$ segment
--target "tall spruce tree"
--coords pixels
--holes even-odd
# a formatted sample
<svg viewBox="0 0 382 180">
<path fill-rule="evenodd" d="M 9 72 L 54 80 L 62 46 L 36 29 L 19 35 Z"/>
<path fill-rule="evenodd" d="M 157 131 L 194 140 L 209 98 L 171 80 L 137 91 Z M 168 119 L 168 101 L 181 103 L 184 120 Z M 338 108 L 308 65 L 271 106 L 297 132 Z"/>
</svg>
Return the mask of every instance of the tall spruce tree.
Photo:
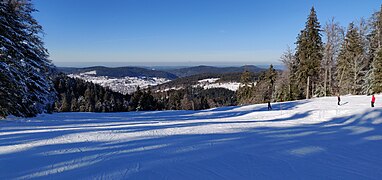
<svg viewBox="0 0 382 180">
<path fill-rule="evenodd" d="M 378 86 L 378 80 L 380 77 L 376 74 L 379 70 L 378 71 L 378 66 L 379 62 L 374 62 L 377 61 L 378 52 L 382 46 L 382 6 L 381 4 L 380 10 L 374 13 L 371 18 L 370 23 L 371 31 L 368 37 L 369 46 L 368 53 L 369 62 L 371 65 L 368 72 L 367 72 L 365 80 L 366 80 L 363 89 L 365 93 L 370 94 L 375 92 L 372 91 L 376 91 Z"/>
<path fill-rule="evenodd" d="M 342 94 L 360 94 L 362 91 L 362 87 L 366 73 L 367 69 L 367 63 L 365 63 L 366 59 L 364 49 L 362 45 L 362 40 L 358 30 L 354 25 L 354 23 L 350 23 L 348 29 L 344 42 L 341 48 L 338 60 L 337 69 L 337 75 L 339 92 Z"/>
<path fill-rule="evenodd" d="M 241 104 L 248 104 L 253 95 L 252 93 L 253 87 L 253 78 L 252 73 L 246 70 L 242 73 L 241 78 L 240 82 L 241 84 L 241 85 L 237 91 L 237 97 L 240 105 Z"/>
<path fill-rule="evenodd" d="M 42 28 L 32 16 L 32 13 L 36 11 L 29 0 L 2 0 L 0 4 L 0 54 L 1 58 L 0 63 L 0 77 L 3 81 L 1 83 L 0 94 L 2 101 L 0 101 L 0 109 L 5 109 L 5 115 L 11 114 L 17 116 L 34 116 L 47 110 L 52 109 L 56 96 L 51 77 L 54 67 L 48 59 L 48 54 L 40 37 L 42 33 Z"/>
<path fill-rule="evenodd" d="M 304 97 L 311 98 L 310 92 L 319 82 L 319 78 L 321 62 L 323 58 L 323 45 L 320 32 L 320 24 L 318 21 L 315 9 L 312 7 L 307 21 L 305 27 L 301 32 L 298 37 L 296 50 L 296 62 L 298 63 L 296 72 L 296 80 L 298 81 L 299 99 Z"/>
<path fill-rule="evenodd" d="M 382 48 L 379 48 L 376 53 L 375 56 L 375 58 L 373 62 L 373 69 L 374 77 L 372 89 L 372 93 L 381 93 L 382 91 Z"/>
<path fill-rule="evenodd" d="M 381 4 L 380 10 L 374 13 L 371 18 L 370 23 L 371 31 L 369 35 L 368 36 L 368 40 L 370 44 L 370 51 L 369 53 L 371 58 L 375 57 L 376 55 L 376 53 L 382 45 L 382 6 Z"/>
<path fill-rule="evenodd" d="M 275 88 L 275 84 L 277 76 L 277 73 L 272 64 L 271 64 L 268 70 L 265 75 L 265 80 L 267 81 L 268 87 L 266 93 L 266 98 L 264 98 L 268 101 L 272 101 L 274 99 L 273 95 Z"/>
</svg>

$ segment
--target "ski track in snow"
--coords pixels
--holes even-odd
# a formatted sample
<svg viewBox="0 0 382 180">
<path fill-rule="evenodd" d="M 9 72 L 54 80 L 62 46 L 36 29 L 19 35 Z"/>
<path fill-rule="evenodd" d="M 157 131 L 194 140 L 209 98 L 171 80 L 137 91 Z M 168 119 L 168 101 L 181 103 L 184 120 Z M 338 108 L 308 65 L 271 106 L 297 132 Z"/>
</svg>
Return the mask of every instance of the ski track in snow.
<svg viewBox="0 0 382 180">
<path fill-rule="evenodd" d="M 215 108 L 201 111 L 168 111 L 113 113 L 59 113 L 50 115 L 46 114 L 30 119 L 10 118 L 0 122 L 0 179 L 29 179 L 33 178 L 64 179 L 74 178 L 79 179 L 380 179 L 382 174 L 382 104 L 377 100 L 382 100 L 382 95 L 377 95 L 376 108 L 370 108 L 370 96 L 342 96 L 343 106 L 337 106 L 336 97 L 331 97 L 280 103 L 273 103 L 274 110 L 268 112 L 266 104 L 244 106 Z"/>
</svg>

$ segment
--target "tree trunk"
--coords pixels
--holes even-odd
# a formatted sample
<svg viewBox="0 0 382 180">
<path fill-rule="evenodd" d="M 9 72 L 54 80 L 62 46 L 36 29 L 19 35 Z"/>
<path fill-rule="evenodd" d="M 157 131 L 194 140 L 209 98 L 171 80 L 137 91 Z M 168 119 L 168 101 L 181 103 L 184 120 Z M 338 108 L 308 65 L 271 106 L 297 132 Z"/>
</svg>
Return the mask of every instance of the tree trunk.
<svg viewBox="0 0 382 180">
<path fill-rule="evenodd" d="M 339 93 L 340 93 L 342 85 L 342 82 L 345 70 L 343 69 L 345 68 L 343 68 L 340 79 L 338 86 L 338 89 Z"/>
<path fill-rule="evenodd" d="M 306 99 L 309 99 L 309 95 L 310 93 L 309 88 L 309 84 L 310 78 L 308 75 L 307 82 L 307 86 Z"/>
<path fill-rule="evenodd" d="M 324 79 L 324 95 L 326 98 L 327 94 L 327 84 L 328 80 L 327 82 L 328 77 L 327 73 L 328 75 L 328 69 L 326 66 L 325 70 Z"/>
<path fill-rule="evenodd" d="M 333 89 L 332 82 L 333 84 L 332 79 L 332 67 L 330 67 L 329 70 L 329 78 L 328 76 L 329 80 L 328 89 L 331 94 L 333 95 Z"/>
</svg>

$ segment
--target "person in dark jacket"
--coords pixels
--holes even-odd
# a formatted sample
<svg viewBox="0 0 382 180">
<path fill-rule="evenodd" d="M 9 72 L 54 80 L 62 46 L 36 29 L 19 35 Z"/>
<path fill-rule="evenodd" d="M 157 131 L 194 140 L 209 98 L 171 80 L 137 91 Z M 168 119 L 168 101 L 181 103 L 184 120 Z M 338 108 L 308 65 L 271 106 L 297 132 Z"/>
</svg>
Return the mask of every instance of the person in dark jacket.
<svg viewBox="0 0 382 180">
<path fill-rule="evenodd" d="M 340 105 L 340 103 L 341 99 L 339 93 L 337 96 L 338 102 L 339 107 Z"/>
<path fill-rule="evenodd" d="M 372 96 L 371 103 L 371 107 L 374 107 L 375 101 L 376 100 L 374 94 Z"/>
<path fill-rule="evenodd" d="M 268 101 L 268 110 L 272 110 L 272 107 L 270 101 Z"/>
</svg>

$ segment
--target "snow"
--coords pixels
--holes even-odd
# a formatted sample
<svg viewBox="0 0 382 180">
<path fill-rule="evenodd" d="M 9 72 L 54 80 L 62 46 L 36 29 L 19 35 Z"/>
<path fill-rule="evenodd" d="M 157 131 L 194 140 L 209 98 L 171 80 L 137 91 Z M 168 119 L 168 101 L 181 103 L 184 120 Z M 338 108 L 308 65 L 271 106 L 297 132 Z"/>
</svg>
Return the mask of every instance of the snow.
<svg viewBox="0 0 382 180">
<path fill-rule="evenodd" d="M 196 87 L 201 87 L 205 89 L 219 88 L 223 88 L 233 91 L 237 91 L 239 88 L 241 84 L 237 82 L 228 82 L 224 83 L 214 83 L 200 84 L 193 86 Z"/>
<path fill-rule="evenodd" d="M 219 80 L 221 78 L 209 78 L 207 79 L 200 80 L 197 82 L 202 83 L 213 83 Z"/>
<path fill-rule="evenodd" d="M 165 83 L 171 81 L 169 80 L 164 78 L 152 77 L 129 77 L 117 78 L 113 78 L 106 76 L 97 76 L 97 72 L 95 71 L 88 71 L 90 72 L 86 72 L 78 74 L 73 74 L 67 75 L 70 77 L 82 79 L 86 81 L 101 85 L 101 86 L 110 88 L 111 90 L 124 94 L 130 94 L 136 91 L 136 90 L 138 86 L 142 89 L 148 88 L 150 86 L 154 86 L 156 85 Z"/>
<path fill-rule="evenodd" d="M 30 119 L 9 118 L 0 122 L 0 179 L 28 179 L 33 178 L 56 179 L 234 179 L 379 179 L 382 175 L 382 95 L 377 95 L 376 108 L 370 108 L 370 96 L 342 96 L 342 105 L 337 107 L 337 97 L 331 97 L 280 103 L 273 103 L 274 110 L 268 112 L 266 104 L 226 107 L 197 111 L 166 111 L 115 113 L 68 113 L 46 114 Z"/>
<path fill-rule="evenodd" d="M 181 87 L 172 87 L 170 88 L 169 88 L 157 90 L 154 92 L 165 92 L 173 90 L 180 90 L 185 88 Z"/>
<path fill-rule="evenodd" d="M 90 71 L 82 73 L 80 73 L 80 77 L 82 74 L 82 76 L 87 75 L 97 75 L 97 73 L 95 69 L 94 71 Z"/>
<path fill-rule="evenodd" d="M 233 91 L 237 91 L 239 88 L 241 84 L 242 83 L 236 82 L 216 82 L 221 78 L 210 78 L 206 79 L 200 80 L 199 79 L 198 84 L 197 84 L 192 87 L 200 87 L 204 89 L 220 88 L 224 88 Z"/>
</svg>

